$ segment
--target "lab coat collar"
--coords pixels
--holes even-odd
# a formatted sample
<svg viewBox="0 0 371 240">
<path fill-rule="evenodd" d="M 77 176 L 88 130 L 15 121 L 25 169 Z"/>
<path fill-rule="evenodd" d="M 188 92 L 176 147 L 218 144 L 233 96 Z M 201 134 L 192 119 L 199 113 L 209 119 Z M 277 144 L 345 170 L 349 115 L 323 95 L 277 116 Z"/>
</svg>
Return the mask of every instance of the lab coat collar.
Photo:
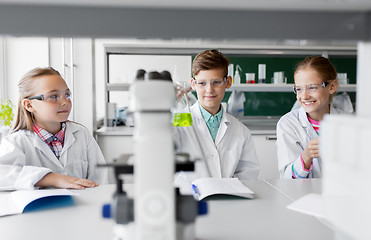
<svg viewBox="0 0 371 240">
<path fill-rule="evenodd" d="M 220 124 L 218 132 L 215 140 L 215 144 L 218 145 L 223 138 L 226 132 L 228 127 L 230 124 L 232 116 L 226 113 L 225 109 L 222 104 L 222 106 L 221 106 L 223 113 L 223 115 Z"/>
<path fill-rule="evenodd" d="M 64 146 L 62 150 L 61 157 L 63 153 L 68 150 L 68 148 L 72 146 L 72 145 L 75 141 L 74 133 L 78 131 L 79 131 L 76 124 L 78 124 L 79 123 L 66 122 L 66 126 L 65 139 Z"/>
<path fill-rule="evenodd" d="M 207 136 L 208 139 L 209 137 L 209 141 L 213 142 L 213 140 L 207 126 L 205 121 L 201 113 L 201 109 L 200 108 L 198 100 L 196 103 L 194 103 L 191 107 L 191 111 L 193 115 L 194 113 L 193 119 L 194 117 L 195 121 L 193 124 L 197 124 L 198 125 L 198 129 L 202 132 L 202 135 Z"/>
<path fill-rule="evenodd" d="M 308 135 L 312 138 L 318 137 L 318 135 L 310 123 L 307 117 L 307 115 L 303 107 L 300 107 L 299 110 L 299 120 L 301 124 L 301 126 L 307 130 Z M 335 109 L 331 103 L 330 108 L 330 114 L 338 114 L 339 112 L 336 108 Z"/>
<path fill-rule="evenodd" d="M 34 140 L 34 146 L 46 155 L 48 159 L 58 166 L 63 168 L 63 166 L 61 163 L 50 148 L 47 143 L 42 140 L 35 132 L 29 133 L 33 134 Z"/>
<path fill-rule="evenodd" d="M 305 129 L 307 133 L 310 137 L 310 139 L 312 139 L 318 137 L 318 135 L 312 126 L 307 117 L 307 115 L 303 107 L 300 107 L 299 110 L 299 120 L 301 124 L 301 126 Z"/>
<path fill-rule="evenodd" d="M 310 124 L 307 118 L 307 115 L 304 109 L 305 108 L 300 107 L 299 110 L 299 120 L 301 124 L 302 127 L 304 128 L 308 128 L 309 124 Z"/>
<path fill-rule="evenodd" d="M 63 157 L 66 151 L 72 146 L 75 141 L 74 133 L 80 130 L 79 129 L 76 124 L 78 124 L 79 123 L 66 122 L 66 128 L 64 141 L 64 145 L 59 160 L 57 158 L 54 154 L 50 148 L 36 133 L 31 133 L 34 134 L 34 146 L 39 149 L 52 161 L 57 165 L 63 168 L 66 164 L 67 158 Z"/>
</svg>

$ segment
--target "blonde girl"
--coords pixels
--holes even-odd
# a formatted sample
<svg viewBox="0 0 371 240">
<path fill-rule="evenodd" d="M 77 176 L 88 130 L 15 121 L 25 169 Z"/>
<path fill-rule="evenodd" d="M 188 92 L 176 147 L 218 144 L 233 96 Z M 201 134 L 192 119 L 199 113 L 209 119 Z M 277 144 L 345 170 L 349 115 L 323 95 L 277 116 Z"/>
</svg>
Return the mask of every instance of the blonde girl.
<svg viewBox="0 0 371 240">
<path fill-rule="evenodd" d="M 66 83 L 59 73 L 51 67 L 32 69 L 23 76 L 18 85 L 19 91 L 19 100 L 15 120 L 10 134 L 3 139 L 0 148 L 0 186 L 12 187 L 18 189 L 28 189 L 36 187 L 49 187 L 81 189 L 88 187 L 95 187 L 100 183 L 105 183 L 107 179 L 107 172 L 96 168 L 96 164 L 106 162 L 96 142 L 87 129 L 81 125 L 68 120 L 72 105 L 71 98 L 71 92 Z"/>
<path fill-rule="evenodd" d="M 326 114 L 338 114 L 341 112 L 330 104 L 338 86 L 337 74 L 335 68 L 327 58 L 319 56 L 313 56 L 306 58 L 299 63 L 294 74 L 295 85 L 293 90 L 301 107 L 292 111 L 281 117 L 277 125 L 277 143 L 278 164 L 281 178 L 288 178 L 292 179 L 303 178 L 317 178 L 322 176 L 321 167 L 321 160 L 319 150 L 319 146 L 320 122 Z"/>
</svg>

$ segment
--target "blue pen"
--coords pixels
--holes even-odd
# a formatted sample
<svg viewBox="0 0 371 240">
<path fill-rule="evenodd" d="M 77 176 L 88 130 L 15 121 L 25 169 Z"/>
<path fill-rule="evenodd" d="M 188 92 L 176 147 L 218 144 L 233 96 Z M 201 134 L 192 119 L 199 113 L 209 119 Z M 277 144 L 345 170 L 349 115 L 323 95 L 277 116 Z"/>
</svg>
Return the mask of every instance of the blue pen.
<svg viewBox="0 0 371 240">
<path fill-rule="evenodd" d="M 195 194 L 199 196 L 199 192 L 196 185 L 192 184 L 192 188 Z"/>
</svg>

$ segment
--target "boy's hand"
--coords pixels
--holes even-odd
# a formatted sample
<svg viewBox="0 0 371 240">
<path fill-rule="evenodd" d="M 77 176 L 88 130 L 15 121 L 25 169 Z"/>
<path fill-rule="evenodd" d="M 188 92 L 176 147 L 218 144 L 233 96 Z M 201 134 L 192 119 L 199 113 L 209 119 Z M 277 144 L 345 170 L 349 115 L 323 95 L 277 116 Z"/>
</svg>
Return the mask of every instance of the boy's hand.
<svg viewBox="0 0 371 240">
<path fill-rule="evenodd" d="M 303 150 L 302 156 L 304 163 L 306 169 L 309 169 L 311 165 L 313 157 L 314 158 L 318 158 L 319 156 L 319 139 L 318 137 L 309 141 L 304 151 Z"/>
<path fill-rule="evenodd" d="M 181 86 L 180 84 L 176 83 L 175 82 L 176 92 L 177 97 L 178 101 L 183 95 L 184 94 L 186 94 L 192 90 L 192 87 L 191 86 L 187 87 Z"/>
<path fill-rule="evenodd" d="M 98 184 L 91 180 L 78 178 L 66 175 L 54 173 L 48 173 L 40 180 L 35 184 L 35 186 L 42 187 L 48 187 L 50 186 L 58 188 L 79 189 L 83 189 L 87 187 L 90 188 L 98 186 Z"/>
</svg>

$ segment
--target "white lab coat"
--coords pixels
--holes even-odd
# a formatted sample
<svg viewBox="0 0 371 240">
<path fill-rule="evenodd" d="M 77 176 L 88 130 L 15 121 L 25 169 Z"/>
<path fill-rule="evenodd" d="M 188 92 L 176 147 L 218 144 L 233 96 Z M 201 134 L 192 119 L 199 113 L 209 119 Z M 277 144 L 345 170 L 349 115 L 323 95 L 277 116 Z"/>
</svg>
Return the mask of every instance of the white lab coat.
<svg viewBox="0 0 371 240">
<path fill-rule="evenodd" d="M 50 148 L 36 133 L 24 130 L 21 130 L 6 136 L 2 141 L 0 148 L 0 186 L 13 187 L 17 189 L 32 189 L 37 182 L 45 175 L 50 172 L 64 174 L 80 178 L 86 178 L 101 183 L 108 183 L 107 169 L 97 169 L 96 164 L 104 164 L 105 162 L 103 155 L 98 145 L 87 129 L 81 125 L 71 122 L 67 122 L 64 142 L 64 146 L 61 153 L 60 160 L 56 157 Z"/>
<path fill-rule="evenodd" d="M 300 108 L 293 110 L 281 117 L 277 124 L 277 141 L 276 143 L 277 147 L 278 165 L 281 178 L 288 178 L 292 179 L 292 165 L 293 163 L 296 170 L 302 169 L 302 165 L 300 156 L 310 140 L 318 136 L 310 122 L 309 122 L 305 111 L 301 106 Z M 312 160 L 313 164 L 313 168 L 309 173 L 302 171 L 298 171 L 299 175 L 308 175 L 308 178 L 319 178 L 322 176 L 321 165 L 321 158 L 315 158 Z M 340 114 L 341 110 L 334 108 L 331 104 L 330 110 L 330 114 Z"/>
<path fill-rule="evenodd" d="M 193 119 L 193 125 L 189 127 L 174 127 L 174 139 L 177 152 L 184 152 L 189 153 L 192 159 L 200 159 L 196 164 L 196 170 L 192 180 L 196 178 L 204 177 L 227 178 L 236 177 L 241 180 L 256 179 L 260 170 L 260 166 L 253 141 L 249 129 L 234 117 L 227 113 L 223 107 L 223 115 L 217 135 L 214 143 L 205 121 L 202 117 L 198 101 L 190 107 L 191 112 Z"/>
</svg>

